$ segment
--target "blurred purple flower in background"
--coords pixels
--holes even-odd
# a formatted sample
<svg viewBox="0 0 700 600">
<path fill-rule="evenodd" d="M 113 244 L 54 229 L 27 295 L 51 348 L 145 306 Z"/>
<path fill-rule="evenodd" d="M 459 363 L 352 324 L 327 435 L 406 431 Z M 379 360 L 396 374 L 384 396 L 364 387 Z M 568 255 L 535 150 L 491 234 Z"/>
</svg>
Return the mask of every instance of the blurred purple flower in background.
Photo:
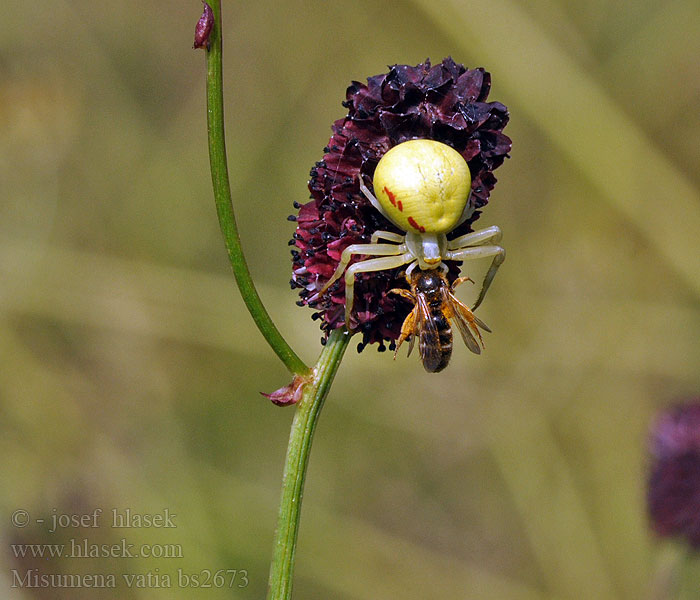
<svg viewBox="0 0 700 600">
<path fill-rule="evenodd" d="M 652 429 L 651 446 L 653 461 L 648 490 L 648 506 L 653 528 L 660 536 L 678 536 L 687 540 L 694 549 L 700 549 L 700 398 L 696 398 L 689 403 L 671 408 L 660 415 Z"/>
</svg>

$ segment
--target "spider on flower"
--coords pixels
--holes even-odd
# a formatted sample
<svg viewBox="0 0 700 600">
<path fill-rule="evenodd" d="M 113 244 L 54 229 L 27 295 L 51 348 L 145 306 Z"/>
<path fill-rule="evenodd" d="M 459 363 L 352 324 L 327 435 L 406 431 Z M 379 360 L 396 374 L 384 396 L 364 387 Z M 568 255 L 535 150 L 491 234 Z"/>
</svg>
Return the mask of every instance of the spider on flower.
<svg viewBox="0 0 700 600">
<path fill-rule="evenodd" d="M 315 297 L 319 297 L 345 273 L 345 322 L 348 329 L 354 298 L 354 283 L 356 273 L 388 270 L 407 265 L 406 276 L 408 281 L 416 267 L 423 271 L 439 269 L 443 273 L 448 270 L 443 261 L 462 261 L 480 258 L 493 257 L 472 312 L 480 305 L 499 267 L 505 259 L 505 250 L 497 244 L 502 236 L 500 228 L 493 226 L 448 240 L 447 235 L 471 216 L 475 208 L 470 202 L 471 177 L 468 165 L 462 156 L 448 144 L 426 139 L 412 139 L 396 145 L 383 156 L 376 167 L 373 180 L 374 195 L 360 179 L 360 189 L 374 207 L 406 235 L 380 230 L 373 232 L 369 244 L 353 244 L 344 249 L 337 270 Z M 349 266 L 353 256 L 359 255 L 373 257 L 358 261 Z"/>
</svg>

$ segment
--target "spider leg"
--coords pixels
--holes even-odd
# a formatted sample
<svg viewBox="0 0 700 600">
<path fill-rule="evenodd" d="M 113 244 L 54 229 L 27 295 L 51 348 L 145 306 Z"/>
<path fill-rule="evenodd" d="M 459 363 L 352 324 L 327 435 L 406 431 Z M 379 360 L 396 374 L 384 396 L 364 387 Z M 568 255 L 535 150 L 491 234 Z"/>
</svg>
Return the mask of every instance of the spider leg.
<svg viewBox="0 0 700 600">
<path fill-rule="evenodd" d="M 452 240 L 448 241 L 448 249 L 451 250 L 483 245 L 484 242 L 490 241 L 494 243 L 498 243 L 502 237 L 502 233 L 499 227 L 495 226 L 492 226 L 487 228 L 466 234 Z"/>
<path fill-rule="evenodd" d="M 387 270 L 399 267 L 413 260 L 413 255 L 409 252 L 396 256 L 387 256 L 360 261 L 348 267 L 345 273 L 345 321 L 346 329 L 350 330 L 350 315 L 354 300 L 354 282 L 356 273 L 380 271 Z"/>
<path fill-rule="evenodd" d="M 331 278 L 327 281 L 323 288 L 309 300 L 311 301 L 316 299 L 321 295 L 336 281 L 340 278 L 347 267 L 353 255 L 363 255 L 386 256 L 398 255 L 406 251 L 404 245 L 376 244 L 353 244 L 343 250 L 339 264 Z"/>
<path fill-rule="evenodd" d="M 418 260 L 416 260 L 410 264 L 405 273 L 405 277 L 410 286 L 411 283 L 411 275 L 412 273 L 418 265 Z M 444 272 L 447 272 L 447 268 L 446 271 Z"/>
<path fill-rule="evenodd" d="M 380 239 L 382 239 L 399 244 L 405 242 L 405 235 L 403 235 L 392 232 L 382 230 L 378 230 L 373 233 L 371 237 L 371 243 L 374 244 Z"/>
<path fill-rule="evenodd" d="M 367 187 L 364 182 L 362 177 L 360 175 L 359 180 L 359 186 L 362 193 L 372 205 L 376 209 L 384 216 L 393 223 L 393 221 L 388 217 L 380 203 L 377 199 Z"/>
<path fill-rule="evenodd" d="M 472 310 L 475 310 L 482 302 L 490 285 L 494 278 L 498 269 L 505 259 L 505 251 L 502 247 L 493 245 L 488 245 L 449 250 L 445 259 L 459 261 L 468 260 L 493 256 L 492 262 L 482 284 L 481 290 Z"/>
</svg>

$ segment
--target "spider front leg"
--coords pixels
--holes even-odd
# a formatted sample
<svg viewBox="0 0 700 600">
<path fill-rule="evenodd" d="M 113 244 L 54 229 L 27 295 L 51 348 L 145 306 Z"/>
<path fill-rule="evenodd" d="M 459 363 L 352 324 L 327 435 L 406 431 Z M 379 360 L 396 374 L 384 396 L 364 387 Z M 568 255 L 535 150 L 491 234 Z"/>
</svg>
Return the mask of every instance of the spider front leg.
<svg viewBox="0 0 700 600">
<path fill-rule="evenodd" d="M 446 256 L 446 260 L 462 261 L 479 258 L 494 257 L 485 277 L 478 297 L 474 305 L 471 310 L 475 310 L 481 304 L 492 281 L 498 269 L 505 259 L 505 249 L 499 246 L 491 245 L 482 246 L 478 246 L 448 250 Z M 483 232 L 475 232 L 471 234 L 456 239 L 461 239 L 468 236 L 473 236 Z M 485 239 L 493 239 L 493 236 Z M 483 238 L 475 238 L 483 241 Z M 500 229 L 498 233 L 500 236 Z M 483 230 L 484 232 L 489 230 Z"/>
<path fill-rule="evenodd" d="M 345 273 L 345 326 L 350 332 L 350 316 L 354 300 L 354 280 L 355 274 L 365 272 L 370 272 L 394 269 L 414 260 L 413 255 L 409 252 L 396 256 L 387 256 L 358 262 L 348 267 Z"/>
<path fill-rule="evenodd" d="M 382 239 L 399 244 L 403 243 L 405 240 L 405 235 L 398 234 L 393 232 L 381 230 L 377 230 L 372 234 L 371 239 L 371 243 L 374 244 L 380 239 Z"/>
<path fill-rule="evenodd" d="M 340 278 L 347 268 L 351 260 L 353 255 L 393 256 L 406 252 L 406 248 L 403 244 L 395 245 L 374 243 L 380 236 L 374 237 L 378 234 L 386 234 L 390 236 L 396 235 L 390 232 L 378 231 L 373 234 L 372 239 L 373 243 L 369 244 L 353 244 L 345 248 L 342 253 L 340 261 L 334 273 L 319 292 L 309 299 L 311 301 L 316 299 L 328 290 L 331 285 Z"/>
<path fill-rule="evenodd" d="M 487 228 L 466 234 L 452 240 L 448 241 L 448 249 L 454 250 L 483 245 L 485 242 L 490 241 L 497 244 L 502 238 L 502 232 L 498 226 L 492 226 Z"/>
<path fill-rule="evenodd" d="M 368 189 L 363 180 L 361 176 L 359 179 L 359 186 L 362 193 L 372 205 L 376 209 L 385 217 L 389 218 L 386 214 L 381 204 L 370 190 Z"/>
</svg>

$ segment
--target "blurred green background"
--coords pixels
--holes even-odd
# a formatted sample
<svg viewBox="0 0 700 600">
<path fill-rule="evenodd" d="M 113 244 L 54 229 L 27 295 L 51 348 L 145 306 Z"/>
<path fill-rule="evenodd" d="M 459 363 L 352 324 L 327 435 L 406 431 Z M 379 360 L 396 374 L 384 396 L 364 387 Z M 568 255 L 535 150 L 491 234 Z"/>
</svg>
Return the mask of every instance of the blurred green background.
<svg viewBox="0 0 700 600">
<path fill-rule="evenodd" d="M 349 82 L 387 71 L 386 65 L 452 57 L 470 67 L 483 66 L 494 75 L 491 97 L 511 109 L 512 159 L 496 172 L 499 182 L 478 225 L 501 225 L 508 256 L 479 314 L 494 329 L 480 358 L 457 346 L 450 368 L 438 376 L 425 374 L 416 356 L 348 352 L 323 413 L 311 457 L 299 543 L 295 598 L 339 600 L 453 598 L 497 600 L 669 598 L 675 549 L 660 545 L 648 531 L 644 504 L 648 423 L 661 407 L 700 392 L 700 203 L 698 199 L 699 13 L 694 0 L 619 2 L 415 0 L 402 2 L 289 1 L 224 3 L 225 84 L 230 167 L 243 242 L 259 291 L 283 333 L 309 363 L 319 352 L 319 331 L 288 286 L 292 201 L 306 201 L 309 168 L 320 159 Z M 206 145 L 203 52 L 190 49 L 200 2 L 5 1 L 0 12 L 0 537 L 0 598 L 264 598 L 284 456 L 293 409 L 276 408 L 258 394 L 286 385 L 288 376 L 251 323 L 232 280 L 214 211 Z M 71 538 L 92 543 L 179 544 L 183 558 L 15 558 L 12 543 L 68 543 Z M 118 589 L 13 589 L 12 570 L 48 573 L 116 573 Z M 186 574 L 231 569 L 247 570 L 247 587 L 180 588 L 176 570 Z M 111 529 L 111 508 L 139 513 L 175 513 L 176 529 Z M 105 510 L 99 527 L 50 529 L 52 515 L 90 513 Z M 150 587 L 129 589 L 120 575 L 150 573 Z M 13 527 L 9 517 L 19 508 L 31 515 L 27 527 Z M 167 573 L 173 588 L 153 588 Z"/>
</svg>

